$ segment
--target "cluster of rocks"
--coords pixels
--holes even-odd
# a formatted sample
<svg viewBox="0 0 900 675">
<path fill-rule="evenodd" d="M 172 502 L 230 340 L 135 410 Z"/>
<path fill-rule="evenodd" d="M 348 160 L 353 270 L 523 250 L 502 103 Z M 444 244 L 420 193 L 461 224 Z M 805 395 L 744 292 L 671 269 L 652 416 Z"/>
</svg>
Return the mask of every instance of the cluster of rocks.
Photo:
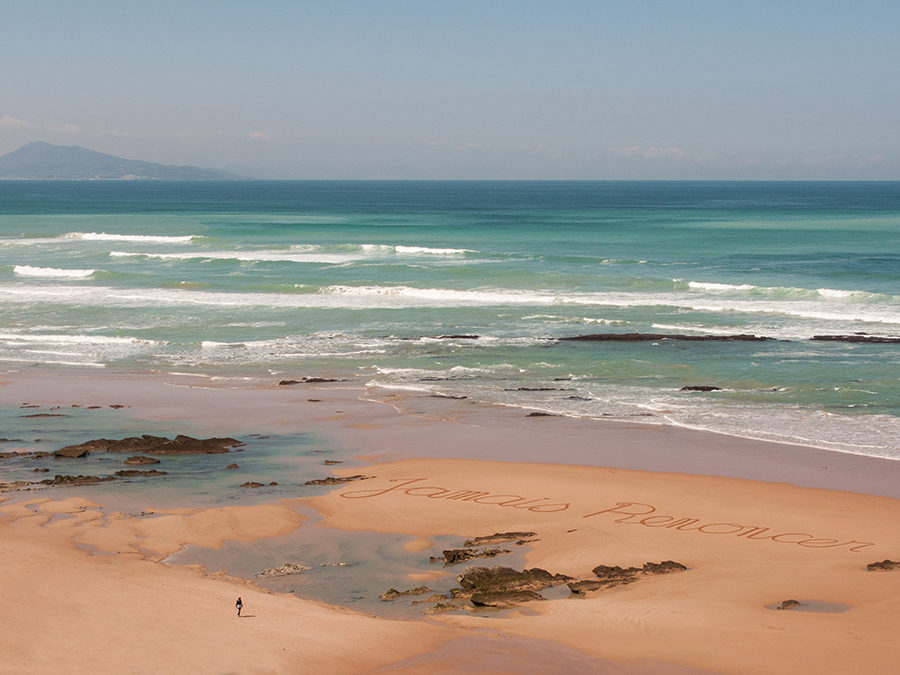
<svg viewBox="0 0 900 675">
<path fill-rule="evenodd" d="M 139 437 L 128 437 L 120 439 L 93 439 L 77 445 L 66 446 L 52 453 L 42 451 L 0 453 L 0 459 L 17 458 L 41 459 L 52 456 L 56 460 L 83 459 L 95 453 L 148 453 L 131 455 L 123 461 L 128 466 L 159 465 L 160 459 L 148 455 L 174 456 L 179 455 L 228 453 L 233 449 L 239 451 L 244 444 L 237 439 L 224 437 L 200 439 L 178 434 L 174 439 L 146 434 Z M 106 476 L 57 474 L 52 478 L 36 481 L 16 481 L 0 483 L 0 490 L 34 489 L 41 486 L 73 486 L 88 485 L 120 479 L 155 477 L 168 475 L 166 471 L 154 469 L 125 468 Z M 48 467 L 35 467 L 33 472 L 48 473 Z M 239 468 L 236 463 L 227 468 Z"/>
<path fill-rule="evenodd" d="M 155 455 L 216 454 L 227 453 L 232 448 L 239 448 L 245 444 L 235 438 L 217 438 L 199 439 L 179 434 L 173 439 L 145 434 L 140 437 L 129 437 L 122 439 L 94 439 L 81 444 L 63 447 L 52 454 L 57 458 L 81 458 L 95 452 L 134 452 Z"/>
<path fill-rule="evenodd" d="M 688 570 L 686 565 L 670 560 L 658 563 L 646 562 L 642 568 L 599 565 L 592 570 L 597 579 L 575 580 L 567 583 L 571 592 L 576 594 L 581 595 L 635 582 L 646 576 L 666 574 Z"/>
<path fill-rule="evenodd" d="M 669 560 L 658 563 L 648 562 L 641 567 L 627 567 L 599 565 L 592 570 L 595 579 L 578 579 L 562 574 L 555 574 L 540 568 L 517 570 L 506 566 L 470 567 L 457 577 L 458 588 L 452 588 L 448 594 L 435 594 L 430 588 L 422 586 L 402 591 L 391 588 L 380 596 L 381 600 L 390 601 L 407 596 L 416 596 L 432 593 L 427 599 L 413 602 L 436 602 L 427 612 L 431 614 L 474 607 L 511 608 L 527 602 L 545 599 L 540 591 L 553 586 L 567 585 L 572 595 L 583 597 L 587 594 L 626 584 L 634 583 L 645 577 L 684 571 L 689 569 L 681 563 Z M 432 563 L 443 562 L 445 566 L 480 557 L 491 557 L 510 551 L 488 547 L 498 543 L 513 543 L 521 545 L 534 540 L 535 532 L 506 532 L 465 540 L 463 548 L 444 550 L 441 557 L 430 557 Z"/>
</svg>

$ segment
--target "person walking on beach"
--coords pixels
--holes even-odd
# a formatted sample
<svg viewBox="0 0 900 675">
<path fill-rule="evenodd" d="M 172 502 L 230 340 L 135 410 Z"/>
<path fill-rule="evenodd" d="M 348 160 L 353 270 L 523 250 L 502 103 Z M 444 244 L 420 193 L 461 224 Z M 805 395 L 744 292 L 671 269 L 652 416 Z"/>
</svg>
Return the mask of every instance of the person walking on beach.
<svg viewBox="0 0 900 675">
<path fill-rule="evenodd" d="M 243 605 L 241 597 L 238 597 L 237 601 L 236 601 L 235 605 L 237 609 L 237 615 L 240 616 Z"/>
</svg>

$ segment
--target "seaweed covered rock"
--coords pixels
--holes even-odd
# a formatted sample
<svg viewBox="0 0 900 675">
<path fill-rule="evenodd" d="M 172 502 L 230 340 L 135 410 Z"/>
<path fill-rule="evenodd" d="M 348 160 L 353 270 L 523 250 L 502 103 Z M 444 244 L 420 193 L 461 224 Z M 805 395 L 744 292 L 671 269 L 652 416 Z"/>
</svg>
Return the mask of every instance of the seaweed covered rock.
<svg viewBox="0 0 900 675">
<path fill-rule="evenodd" d="M 217 454 L 230 452 L 230 448 L 242 446 L 242 442 L 233 438 L 216 438 L 198 439 L 180 434 L 173 439 L 145 434 L 140 437 L 129 437 L 121 439 L 94 439 L 78 445 L 67 446 L 53 453 L 56 458 L 71 458 L 82 457 L 93 452 L 126 452 L 171 455 L 198 454 Z"/>
</svg>

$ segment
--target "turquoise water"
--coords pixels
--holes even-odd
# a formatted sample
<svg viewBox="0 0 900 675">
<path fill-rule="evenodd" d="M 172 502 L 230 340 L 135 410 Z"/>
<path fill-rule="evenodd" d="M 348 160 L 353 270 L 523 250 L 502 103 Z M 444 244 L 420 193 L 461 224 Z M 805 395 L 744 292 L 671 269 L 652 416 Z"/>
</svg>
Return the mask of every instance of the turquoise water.
<svg viewBox="0 0 900 675">
<path fill-rule="evenodd" d="M 900 335 L 900 183 L 436 182 L 258 182 L 210 183 L 102 182 L 0 182 L 0 366 L 7 371 L 39 366 L 185 372 L 274 380 L 302 376 L 343 376 L 386 386 L 439 393 L 565 414 L 667 423 L 900 459 L 900 345 L 811 342 L 819 334 Z M 776 339 L 765 342 L 572 343 L 555 338 L 603 332 L 714 334 L 752 333 Z M 715 385 L 722 391 L 681 392 L 684 385 Z"/>
</svg>

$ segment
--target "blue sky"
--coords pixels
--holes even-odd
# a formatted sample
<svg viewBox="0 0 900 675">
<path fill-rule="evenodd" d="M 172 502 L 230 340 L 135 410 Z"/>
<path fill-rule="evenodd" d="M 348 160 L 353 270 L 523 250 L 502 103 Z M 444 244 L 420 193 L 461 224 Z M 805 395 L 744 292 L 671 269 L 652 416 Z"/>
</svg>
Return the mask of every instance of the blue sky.
<svg viewBox="0 0 900 675">
<path fill-rule="evenodd" d="M 0 155 L 36 139 L 157 162 L 211 166 L 268 178 L 586 179 L 900 179 L 900 2 L 686 0 L 552 1 L 341 1 L 173 2 L 0 0 Z"/>
</svg>

